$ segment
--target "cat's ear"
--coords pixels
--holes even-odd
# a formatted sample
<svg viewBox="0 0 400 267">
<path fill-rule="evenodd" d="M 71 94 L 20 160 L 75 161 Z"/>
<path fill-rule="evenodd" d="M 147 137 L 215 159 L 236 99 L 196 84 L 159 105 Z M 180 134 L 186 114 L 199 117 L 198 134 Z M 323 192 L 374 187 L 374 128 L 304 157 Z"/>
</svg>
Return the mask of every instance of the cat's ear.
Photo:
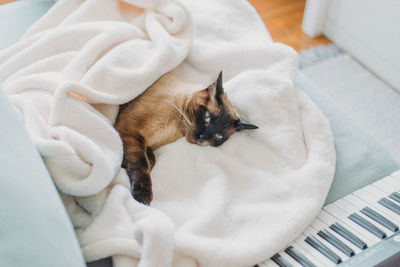
<svg viewBox="0 0 400 267">
<path fill-rule="evenodd" d="M 259 127 L 255 125 L 254 125 L 242 118 L 239 118 L 239 119 L 235 121 L 235 129 L 238 131 L 249 129 L 256 129 Z"/>
<path fill-rule="evenodd" d="M 224 93 L 224 91 L 222 83 L 222 71 L 221 71 L 216 81 L 210 85 L 207 89 L 208 92 L 210 96 L 215 97 L 223 93 Z"/>
<path fill-rule="evenodd" d="M 218 77 L 216 83 L 217 81 L 216 87 L 216 91 L 217 95 L 223 94 L 224 92 L 222 81 L 222 70 L 221 70 Z"/>
</svg>

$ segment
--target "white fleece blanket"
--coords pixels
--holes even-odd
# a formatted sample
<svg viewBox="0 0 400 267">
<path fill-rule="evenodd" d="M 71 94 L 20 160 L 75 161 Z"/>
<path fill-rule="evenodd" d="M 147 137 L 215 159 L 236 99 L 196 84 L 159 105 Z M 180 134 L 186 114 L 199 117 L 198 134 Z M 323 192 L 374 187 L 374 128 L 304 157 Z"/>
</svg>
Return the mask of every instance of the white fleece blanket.
<svg viewBox="0 0 400 267">
<path fill-rule="evenodd" d="M 255 10 L 244 0 L 182 0 L 180 4 L 165 0 L 61 0 L 14 45 L 0 53 L 0 81 L 20 113 L 31 137 L 41 154 L 61 195 L 73 223 L 86 260 L 92 261 L 111 256 L 116 267 L 133 266 L 250 266 L 266 259 L 289 243 L 306 228 L 323 203 L 334 174 L 335 156 L 332 136 L 328 122 L 308 97 L 292 85 L 298 63 L 296 53 L 285 45 L 273 43 Z M 157 162 L 152 172 L 154 200 L 149 208 L 131 198 L 126 172 L 120 168 L 122 157 L 122 142 L 112 126 L 116 116 L 118 105 L 133 99 L 162 75 L 174 69 L 175 74 L 191 81 L 207 85 L 223 69 L 225 89 L 241 115 L 261 128 L 257 130 L 236 133 L 221 147 L 199 147 L 181 139 L 156 151 Z"/>
</svg>

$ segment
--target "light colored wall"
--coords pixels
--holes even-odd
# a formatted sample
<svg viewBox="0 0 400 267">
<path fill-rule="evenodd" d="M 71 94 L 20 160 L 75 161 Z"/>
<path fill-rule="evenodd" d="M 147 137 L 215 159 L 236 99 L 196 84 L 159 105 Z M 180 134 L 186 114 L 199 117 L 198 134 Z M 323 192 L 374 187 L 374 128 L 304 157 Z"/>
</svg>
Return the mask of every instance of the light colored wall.
<svg viewBox="0 0 400 267">
<path fill-rule="evenodd" d="M 323 33 L 336 44 L 343 48 L 392 86 L 400 91 L 400 0 L 329 0 L 327 4 L 326 16 L 323 27 Z"/>
</svg>

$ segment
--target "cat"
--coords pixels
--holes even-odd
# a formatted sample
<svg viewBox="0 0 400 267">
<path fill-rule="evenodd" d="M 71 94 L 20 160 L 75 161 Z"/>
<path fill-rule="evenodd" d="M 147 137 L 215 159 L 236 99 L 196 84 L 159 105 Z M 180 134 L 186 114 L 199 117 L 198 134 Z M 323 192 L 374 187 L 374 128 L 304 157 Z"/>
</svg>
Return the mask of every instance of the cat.
<svg viewBox="0 0 400 267">
<path fill-rule="evenodd" d="M 122 167 L 125 168 L 131 183 L 131 191 L 134 198 L 141 203 L 149 205 L 153 197 L 150 172 L 155 163 L 154 150 L 162 146 L 173 142 L 182 137 L 186 137 L 188 142 L 203 146 L 221 146 L 234 132 L 246 129 L 257 129 L 258 127 L 248 122 L 239 116 L 228 99 L 227 95 L 224 91 L 222 83 L 222 70 L 216 81 L 204 89 L 197 85 L 182 80 L 170 73 L 163 76 L 143 93 L 128 103 L 120 106 L 119 113 L 114 127 L 119 133 L 123 143 L 124 153 Z"/>
</svg>

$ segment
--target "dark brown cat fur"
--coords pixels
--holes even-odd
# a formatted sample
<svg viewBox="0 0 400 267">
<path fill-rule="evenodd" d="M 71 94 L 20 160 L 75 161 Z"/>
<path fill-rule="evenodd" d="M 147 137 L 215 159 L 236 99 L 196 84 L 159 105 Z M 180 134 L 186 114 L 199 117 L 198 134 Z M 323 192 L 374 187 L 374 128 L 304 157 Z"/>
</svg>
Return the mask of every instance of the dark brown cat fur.
<svg viewBox="0 0 400 267">
<path fill-rule="evenodd" d="M 224 92 L 222 85 L 222 71 L 217 80 L 206 89 L 184 81 L 171 74 L 167 74 L 162 77 L 142 94 L 130 102 L 121 106 L 115 126 L 122 139 L 124 148 L 124 158 L 121 166 L 126 169 L 131 182 L 132 195 L 138 201 L 148 205 L 152 200 L 152 186 L 150 172 L 155 163 L 154 150 L 185 136 L 188 142 L 199 145 L 219 146 L 229 138 L 234 132 L 246 129 L 256 129 L 257 127 L 240 118 Z"/>
</svg>

